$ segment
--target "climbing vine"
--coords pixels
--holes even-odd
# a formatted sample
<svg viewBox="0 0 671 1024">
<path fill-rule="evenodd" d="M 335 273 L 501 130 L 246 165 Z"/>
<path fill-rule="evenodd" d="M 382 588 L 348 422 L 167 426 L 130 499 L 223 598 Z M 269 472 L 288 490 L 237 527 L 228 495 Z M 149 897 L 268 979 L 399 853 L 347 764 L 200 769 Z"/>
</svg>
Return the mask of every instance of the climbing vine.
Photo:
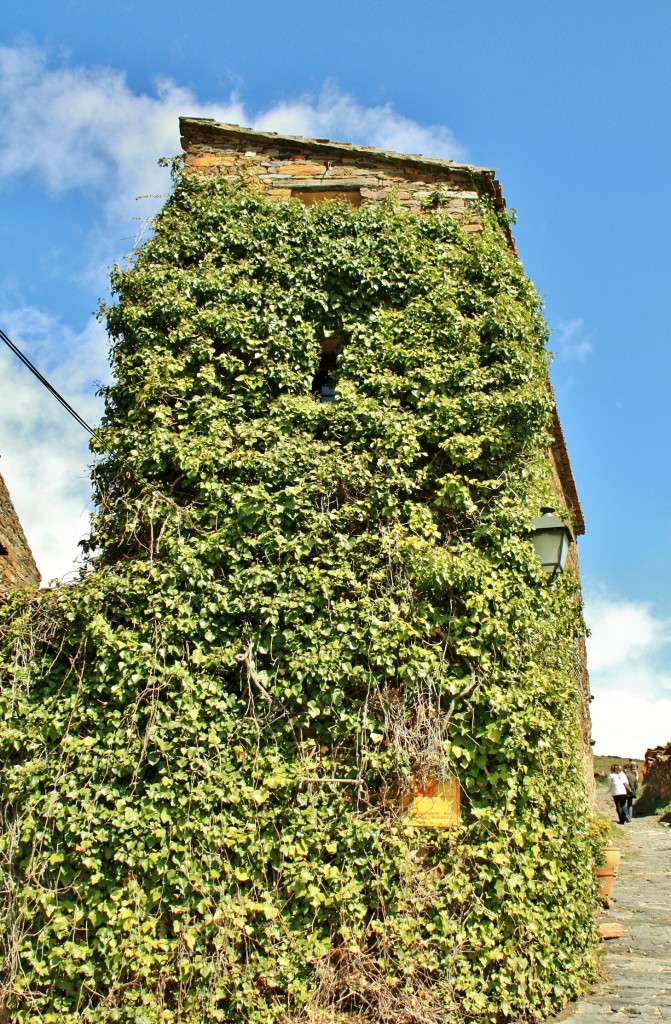
<svg viewBox="0 0 671 1024">
<path fill-rule="evenodd" d="M 0 928 L 4 974 L 1 999 L 14 1021 L 53 1024 L 359 1021 L 405 1024 L 537 1020 L 579 992 L 594 972 L 592 852 L 579 754 L 576 645 L 583 632 L 576 578 L 569 572 L 549 589 L 528 540 L 528 524 L 551 493 L 545 330 L 536 294 L 486 208 L 480 235 L 468 235 L 440 209 L 414 217 L 391 202 L 379 208 L 270 202 L 247 184 L 182 173 L 149 241 L 112 278 L 115 302 L 106 309 L 114 377 L 94 444 L 97 509 L 88 546 L 90 565 L 77 582 L 33 595 L 18 595 L 3 608 L 0 714 L 3 904 Z M 461 823 L 447 831 L 413 826 L 403 810 L 415 779 L 456 775 L 465 794 Z M 325 341 L 338 338 L 333 403 L 311 393 Z"/>
</svg>

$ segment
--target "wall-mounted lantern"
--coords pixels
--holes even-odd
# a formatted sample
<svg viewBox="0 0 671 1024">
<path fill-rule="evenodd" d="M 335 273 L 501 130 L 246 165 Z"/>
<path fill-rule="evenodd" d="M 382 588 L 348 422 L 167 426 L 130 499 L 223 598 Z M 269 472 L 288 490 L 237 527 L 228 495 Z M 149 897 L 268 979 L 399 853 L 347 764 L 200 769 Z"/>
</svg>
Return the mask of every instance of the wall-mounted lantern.
<svg viewBox="0 0 671 1024">
<path fill-rule="evenodd" d="M 573 541 L 572 533 L 562 520 L 556 515 L 553 507 L 546 506 L 541 509 L 542 515 L 534 519 L 531 528 L 531 538 L 545 573 L 553 575 L 564 570 L 569 548 Z"/>
</svg>

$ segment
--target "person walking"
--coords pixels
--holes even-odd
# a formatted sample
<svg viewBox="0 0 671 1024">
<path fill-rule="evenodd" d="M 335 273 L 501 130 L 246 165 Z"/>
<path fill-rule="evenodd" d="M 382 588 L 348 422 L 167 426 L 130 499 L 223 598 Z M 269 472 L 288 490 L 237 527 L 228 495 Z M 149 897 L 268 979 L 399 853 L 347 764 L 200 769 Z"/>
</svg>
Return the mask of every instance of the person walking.
<svg viewBox="0 0 671 1024">
<path fill-rule="evenodd" d="M 619 824 L 625 824 L 628 820 L 626 812 L 627 794 L 626 778 L 620 765 L 613 764 L 606 781 L 609 795 L 613 798 L 618 818 Z"/>
<path fill-rule="evenodd" d="M 639 782 L 637 767 L 634 761 L 630 761 L 624 768 L 624 775 L 626 776 L 628 788 L 626 806 L 626 812 L 628 820 L 631 821 L 633 817 L 633 803 L 636 798 Z"/>
</svg>

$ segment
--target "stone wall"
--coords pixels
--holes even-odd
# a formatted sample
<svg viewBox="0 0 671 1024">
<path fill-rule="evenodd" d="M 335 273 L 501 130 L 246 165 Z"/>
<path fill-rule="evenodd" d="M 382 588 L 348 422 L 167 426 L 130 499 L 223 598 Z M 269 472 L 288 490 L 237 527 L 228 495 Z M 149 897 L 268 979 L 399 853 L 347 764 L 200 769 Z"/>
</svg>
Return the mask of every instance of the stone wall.
<svg viewBox="0 0 671 1024">
<path fill-rule="evenodd" d="M 309 206 L 311 193 L 321 193 L 320 198 L 357 193 L 356 206 L 382 202 L 393 193 L 405 208 L 417 213 L 437 202 L 464 225 L 467 231 L 481 231 L 478 210 L 480 199 L 486 197 L 496 209 L 503 210 L 505 206 L 499 185 L 492 170 L 418 156 L 406 155 L 322 139 L 307 139 L 256 131 L 203 119 L 181 118 L 180 123 L 186 167 L 205 173 L 216 171 L 230 178 L 251 177 L 271 200 L 285 200 L 292 197 L 303 198 Z M 510 245 L 512 236 L 507 232 Z"/>
<path fill-rule="evenodd" d="M 645 773 L 644 777 L 646 804 L 661 808 L 671 803 L 671 742 L 665 746 L 661 746 L 647 750 L 645 757 Z"/>
<path fill-rule="evenodd" d="M 580 690 L 579 709 L 579 723 L 581 743 L 581 754 L 583 770 L 592 807 L 596 813 L 597 792 L 595 779 L 592 741 L 591 698 L 585 638 L 580 636 L 576 641 L 575 652 L 575 671 L 576 683 Z M 577 571 L 577 551 L 574 557 Z"/>
<path fill-rule="evenodd" d="M 7 596 L 11 590 L 24 587 L 38 586 L 40 582 L 40 575 L 2 476 L 0 476 L 0 599 Z"/>
<path fill-rule="evenodd" d="M 568 510 L 574 539 L 585 532 L 584 520 L 558 414 L 554 406 L 553 413 L 553 432 L 551 448 L 548 453 L 552 469 L 552 481 L 557 507 Z M 574 670 L 576 682 L 580 694 L 579 711 L 579 723 L 583 769 L 593 809 L 596 813 L 596 785 L 594 775 L 592 742 L 591 697 L 585 639 L 581 636 L 576 642 L 574 656 Z M 573 543 L 569 551 L 567 566 L 580 575 L 577 543 Z"/>
</svg>

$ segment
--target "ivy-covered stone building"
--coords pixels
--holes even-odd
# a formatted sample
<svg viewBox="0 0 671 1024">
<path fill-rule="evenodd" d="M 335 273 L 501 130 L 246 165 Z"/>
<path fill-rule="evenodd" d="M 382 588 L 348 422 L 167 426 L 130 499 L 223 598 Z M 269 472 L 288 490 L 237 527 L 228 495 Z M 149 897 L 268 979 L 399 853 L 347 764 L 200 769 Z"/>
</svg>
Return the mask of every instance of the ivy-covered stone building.
<svg viewBox="0 0 671 1024">
<path fill-rule="evenodd" d="M 482 202 L 499 215 L 500 230 L 511 252 L 516 253 L 501 187 L 493 170 L 416 155 L 402 154 L 328 140 L 285 136 L 205 119 L 182 117 L 180 122 L 185 168 L 205 174 L 215 174 L 231 181 L 248 180 L 271 202 L 297 199 L 307 207 L 319 202 L 341 200 L 356 208 L 386 203 L 391 199 L 408 212 L 429 218 L 437 209 L 457 221 L 466 233 L 482 233 Z M 551 424 L 548 435 L 547 456 L 552 478 L 553 501 L 564 510 L 575 539 L 585 532 L 584 520 L 556 405 L 552 397 Z M 589 682 L 584 641 L 578 641 L 581 690 L 580 730 L 585 776 L 591 792 L 593 784 Z M 337 359 L 333 338 L 324 340 L 321 373 L 315 380 L 322 381 Z M 578 574 L 577 544 L 572 547 L 570 558 L 571 569 Z"/>
<path fill-rule="evenodd" d="M 595 834 L 585 771 L 590 731 L 577 558 L 549 586 L 530 540 L 530 522 L 551 503 L 578 536 L 582 517 L 548 378 L 546 332 L 537 295 L 517 258 L 499 185 L 490 170 L 318 140 L 297 139 L 187 118 L 181 122 L 185 156 L 152 237 L 112 276 L 113 300 L 106 310 L 113 372 L 102 424 L 93 439 L 95 508 L 87 568 L 75 582 L 0 607 L 0 781 L 3 888 L 0 997 L 11 1020 L 52 1024 L 239 1024 L 455 1024 L 539 1021 L 585 988 L 595 975 Z M 443 818 L 425 808 L 454 798 Z"/>
<path fill-rule="evenodd" d="M 512 252 L 516 252 L 500 184 L 493 170 L 417 155 L 402 154 L 323 139 L 309 139 L 259 131 L 206 119 L 182 117 L 180 123 L 185 168 L 207 174 L 213 173 L 234 182 L 244 179 L 250 182 L 271 202 L 299 199 L 307 208 L 318 202 L 342 200 L 356 207 L 381 204 L 392 199 L 408 212 L 428 216 L 436 209 L 456 220 L 467 233 L 482 233 L 482 201 L 486 202 L 500 217 L 501 232 Z M 552 463 L 553 488 L 559 503 L 567 512 L 575 536 L 584 534 L 585 526 L 564 437 L 554 401 L 552 407 L 552 427 L 548 445 L 548 457 Z"/>
</svg>

